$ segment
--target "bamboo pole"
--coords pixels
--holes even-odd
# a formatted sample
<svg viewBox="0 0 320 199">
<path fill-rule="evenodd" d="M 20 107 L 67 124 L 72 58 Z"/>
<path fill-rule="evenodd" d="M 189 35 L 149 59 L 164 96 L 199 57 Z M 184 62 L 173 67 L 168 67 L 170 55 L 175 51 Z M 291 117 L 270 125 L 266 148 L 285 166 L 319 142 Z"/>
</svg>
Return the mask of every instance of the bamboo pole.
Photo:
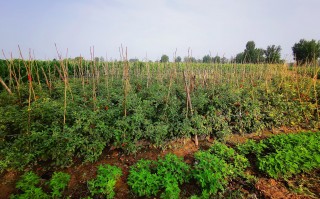
<svg viewBox="0 0 320 199">
<path fill-rule="evenodd" d="M 12 95 L 12 91 L 10 89 L 5 83 L 1 77 L 0 78 L 0 82 L 10 95 Z"/>
<path fill-rule="evenodd" d="M 183 71 L 184 82 L 185 86 L 186 95 L 187 107 L 187 114 L 188 112 L 188 107 L 190 107 L 190 111 L 191 117 L 193 116 L 193 112 L 191 99 L 190 92 L 190 88 L 187 81 L 187 76 L 185 71 Z M 197 147 L 198 145 L 198 139 L 197 132 L 194 136 L 195 144 Z"/>
</svg>

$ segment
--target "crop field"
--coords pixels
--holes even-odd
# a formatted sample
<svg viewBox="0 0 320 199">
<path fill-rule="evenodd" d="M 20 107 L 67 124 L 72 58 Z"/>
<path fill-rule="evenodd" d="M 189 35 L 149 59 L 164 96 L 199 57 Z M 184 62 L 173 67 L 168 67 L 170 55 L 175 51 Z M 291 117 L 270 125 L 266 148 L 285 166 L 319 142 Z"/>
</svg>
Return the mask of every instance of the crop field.
<svg viewBox="0 0 320 199">
<path fill-rule="evenodd" d="M 292 66 L 281 64 L 192 63 L 130 62 L 124 57 L 122 61 L 105 62 L 92 60 L 74 59 L 64 59 L 49 61 L 18 59 L 0 60 L 0 198 L 194 198 L 320 198 L 320 136 L 319 132 L 320 122 L 320 83 L 318 79 L 319 66 Z"/>
</svg>

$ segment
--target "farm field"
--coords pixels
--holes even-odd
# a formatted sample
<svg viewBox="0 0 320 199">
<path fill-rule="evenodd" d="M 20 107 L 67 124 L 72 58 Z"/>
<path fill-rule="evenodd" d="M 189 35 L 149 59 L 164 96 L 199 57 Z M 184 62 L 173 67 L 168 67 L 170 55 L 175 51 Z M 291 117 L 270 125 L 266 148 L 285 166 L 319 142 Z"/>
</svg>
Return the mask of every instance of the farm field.
<svg viewBox="0 0 320 199">
<path fill-rule="evenodd" d="M 170 63 L 117 61 L 109 62 L 86 61 L 81 59 L 45 61 L 15 59 L 17 60 L 0 60 L 0 183 L 0 198 L 29 198 L 36 195 L 41 198 L 182 198 L 320 198 L 320 174 L 319 94 L 320 90 L 318 76 L 320 66 L 289 66 L 285 64 L 266 64 Z"/>
</svg>

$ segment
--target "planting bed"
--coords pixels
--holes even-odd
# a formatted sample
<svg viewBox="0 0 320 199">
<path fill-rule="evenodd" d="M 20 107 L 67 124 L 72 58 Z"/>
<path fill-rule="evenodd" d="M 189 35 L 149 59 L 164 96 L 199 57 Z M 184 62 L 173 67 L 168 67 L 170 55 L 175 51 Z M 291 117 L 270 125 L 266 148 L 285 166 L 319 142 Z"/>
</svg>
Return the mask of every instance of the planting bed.
<svg viewBox="0 0 320 199">
<path fill-rule="evenodd" d="M 102 195 L 118 198 L 154 197 L 169 198 L 206 198 L 210 197 L 251 198 L 278 198 L 281 194 L 292 197 L 320 197 L 316 186 L 319 182 L 319 133 L 301 133 L 301 129 L 317 132 L 319 128 L 319 85 L 316 75 L 310 76 L 318 73 L 318 67 L 311 67 L 306 70 L 296 67 L 290 68 L 285 65 L 261 65 L 172 63 L 114 62 L 100 62 L 79 60 L 37 61 L 31 60 L 0 60 L 0 74 L 2 82 L 0 89 L 0 146 L 1 198 L 7 198 L 11 193 L 19 198 L 19 194 L 37 194 L 42 197 L 98 197 Z M 267 139 L 266 138 L 283 131 L 291 135 Z M 29 183 L 28 179 L 36 183 L 30 189 L 24 185 Z M 299 184 L 298 175 L 305 180 Z M 251 137 L 256 141 L 244 142 Z M 315 179 L 311 178 L 310 173 L 315 174 Z M 281 191 L 277 197 L 271 195 Z M 139 162 L 143 158 L 147 162 Z M 167 155 L 172 153 L 178 156 Z"/>
</svg>

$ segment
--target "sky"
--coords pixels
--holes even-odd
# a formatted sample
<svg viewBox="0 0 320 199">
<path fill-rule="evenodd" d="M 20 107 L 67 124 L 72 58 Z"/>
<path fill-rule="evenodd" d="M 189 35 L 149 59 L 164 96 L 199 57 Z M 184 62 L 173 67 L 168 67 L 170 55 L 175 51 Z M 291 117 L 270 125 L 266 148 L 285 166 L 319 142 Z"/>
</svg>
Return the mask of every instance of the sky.
<svg viewBox="0 0 320 199">
<path fill-rule="evenodd" d="M 63 58 L 71 58 L 82 55 L 89 60 L 91 56 L 90 47 L 96 58 L 102 56 L 109 60 L 120 59 L 119 47 L 127 48 L 128 59 L 135 58 L 142 60 L 159 60 L 162 54 L 167 54 L 172 61 L 174 55 L 183 57 L 189 54 L 198 59 L 208 54 L 213 56 L 217 55 L 229 58 L 244 50 L 247 41 L 254 41 L 257 48 L 265 48 L 269 45 L 280 45 L 282 49 L 282 59 L 292 60 L 292 46 L 301 39 L 312 40 L 310 39 L 320 40 L 320 28 L 319 24 L 320 14 L 320 0 L 314 0 L 53 0 L 0 0 L 0 47 L 8 58 L 12 52 L 13 57 L 19 57 L 19 44 L 24 58 L 29 58 L 29 51 L 34 59 L 51 59 L 59 57 L 54 44 Z M 0 59 L 4 59 L 3 53 L 0 54 Z"/>
</svg>

